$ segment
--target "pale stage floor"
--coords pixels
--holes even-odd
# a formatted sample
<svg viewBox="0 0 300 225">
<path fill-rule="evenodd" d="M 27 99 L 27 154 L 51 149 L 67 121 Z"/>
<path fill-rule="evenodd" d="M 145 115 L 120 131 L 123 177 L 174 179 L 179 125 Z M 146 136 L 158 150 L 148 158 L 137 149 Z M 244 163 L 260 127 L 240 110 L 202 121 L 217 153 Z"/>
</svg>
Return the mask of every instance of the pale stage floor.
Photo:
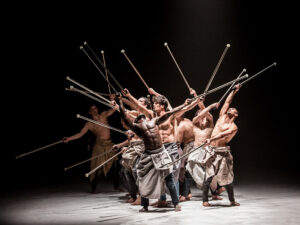
<svg viewBox="0 0 300 225">
<path fill-rule="evenodd" d="M 112 184 L 100 183 L 96 194 L 89 193 L 89 184 L 86 182 L 77 182 L 24 189 L 9 193 L 1 197 L 0 204 L 1 224 L 44 225 L 57 224 L 66 225 L 115 224 L 126 224 L 130 225 L 137 224 L 151 224 L 155 225 L 160 224 L 169 225 L 182 224 L 186 225 L 191 224 L 291 224 L 300 224 L 300 190 L 298 185 L 292 185 L 276 183 L 250 182 L 236 185 L 235 190 L 236 200 L 242 205 L 239 207 L 228 207 L 229 204 L 226 192 L 222 194 L 224 200 L 220 201 L 211 201 L 213 206 L 205 209 L 202 205 L 202 191 L 194 187 L 192 189 L 193 196 L 192 200 L 181 203 L 182 208 L 182 212 L 174 212 L 172 208 L 156 208 L 150 207 L 150 212 L 146 213 L 139 213 L 140 206 L 133 206 L 126 202 L 126 192 L 118 192 L 112 191 Z M 170 202 L 170 195 L 168 199 Z"/>
</svg>

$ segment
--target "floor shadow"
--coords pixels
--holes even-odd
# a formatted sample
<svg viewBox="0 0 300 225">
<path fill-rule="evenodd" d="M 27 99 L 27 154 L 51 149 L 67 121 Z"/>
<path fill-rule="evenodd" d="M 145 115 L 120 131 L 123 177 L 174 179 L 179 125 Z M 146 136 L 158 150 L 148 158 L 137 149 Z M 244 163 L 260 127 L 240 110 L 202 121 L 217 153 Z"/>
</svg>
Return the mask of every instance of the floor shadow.
<svg viewBox="0 0 300 225">
<path fill-rule="evenodd" d="M 172 211 L 174 211 L 174 207 L 167 207 L 165 208 L 157 208 L 149 210 L 147 210 L 149 211 L 144 213 L 164 213 Z"/>
</svg>

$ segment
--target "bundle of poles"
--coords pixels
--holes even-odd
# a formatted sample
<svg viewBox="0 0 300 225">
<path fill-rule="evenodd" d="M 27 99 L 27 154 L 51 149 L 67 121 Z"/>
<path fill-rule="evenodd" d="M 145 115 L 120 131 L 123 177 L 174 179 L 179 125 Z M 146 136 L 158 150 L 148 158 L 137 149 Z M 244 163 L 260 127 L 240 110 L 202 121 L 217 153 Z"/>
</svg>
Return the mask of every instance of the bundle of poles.
<svg viewBox="0 0 300 225">
<path fill-rule="evenodd" d="M 66 91 L 74 92 L 78 93 L 106 106 L 119 111 L 118 107 L 115 105 L 107 97 L 113 94 L 119 95 L 121 91 L 125 89 L 123 87 L 107 67 L 103 49 L 101 51 L 102 59 L 99 58 L 95 52 L 86 41 L 79 48 L 87 57 L 105 81 L 107 84 L 109 94 L 94 91 L 82 84 L 67 76 L 66 79 L 73 84 L 81 88 L 81 90 L 73 86 L 66 88 Z M 201 97 L 205 97 L 222 89 L 228 87 L 227 89 L 217 103 L 221 103 L 228 93 L 235 88 L 235 84 L 239 82 L 241 86 L 245 84 L 272 67 L 277 65 L 275 62 L 249 77 L 249 75 L 245 73 L 247 69 L 242 69 L 242 70 L 235 79 L 225 83 L 215 88 L 210 89 L 211 85 L 230 46 L 230 44 L 226 44 L 225 48 L 222 53 L 204 90 L 202 94 L 192 98 L 191 101 Z M 178 71 L 187 87 L 189 92 L 191 91 L 191 87 L 188 82 L 185 76 L 167 42 L 164 43 L 164 44 Z M 127 135 L 126 131 L 121 130 L 108 125 L 77 114 L 77 118 L 81 119 L 86 121 L 112 130 L 122 134 Z M 126 59 L 148 91 L 149 86 L 126 53 L 122 48 L 121 53 Z M 52 143 L 29 152 L 18 155 L 16 158 L 17 159 L 33 154 L 64 142 L 64 140 L 59 140 Z M 63 169 L 66 171 L 90 161 L 94 159 L 113 152 L 112 148 L 111 150 L 102 153 L 67 167 Z M 104 162 L 84 175 L 87 177 L 94 173 L 106 164 L 122 153 L 122 150 L 108 159 Z M 205 141 L 202 145 L 183 155 L 178 159 L 170 163 L 161 166 L 163 167 L 172 165 L 188 155 L 206 145 Z M 117 88 L 113 85 L 110 79 L 116 84 Z M 102 68 L 104 72 L 99 68 L 99 63 Z"/>
</svg>

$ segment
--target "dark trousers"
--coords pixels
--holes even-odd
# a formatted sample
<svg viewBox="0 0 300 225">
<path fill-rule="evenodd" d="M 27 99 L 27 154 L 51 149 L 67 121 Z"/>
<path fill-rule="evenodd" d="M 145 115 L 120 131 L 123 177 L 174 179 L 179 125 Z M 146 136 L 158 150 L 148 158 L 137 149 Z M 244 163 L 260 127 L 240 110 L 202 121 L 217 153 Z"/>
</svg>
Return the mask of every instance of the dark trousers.
<svg viewBox="0 0 300 225">
<path fill-rule="evenodd" d="M 132 198 L 135 199 L 137 198 L 138 188 L 136 184 L 136 180 L 134 178 L 133 174 L 129 170 L 124 168 L 124 174 L 127 184 L 128 190 Z"/>
<path fill-rule="evenodd" d="M 179 199 L 177 194 L 176 187 L 174 180 L 174 177 L 172 173 L 170 173 L 165 179 L 167 188 L 169 189 L 170 194 L 174 207 L 179 203 Z M 147 207 L 149 204 L 149 199 L 147 198 L 142 197 L 141 200 L 141 205 L 145 207 Z"/>
<path fill-rule="evenodd" d="M 203 202 L 208 202 L 208 193 L 210 188 L 210 184 L 212 181 L 213 177 L 208 178 L 204 183 L 203 186 Z M 232 183 L 225 186 L 225 187 L 228 194 L 228 195 L 230 202 L 234 202 L 235 201 L 234 196 L 233 185 Z"/>
<path fill-rule="evenodd" d="M 112 178 L 113 185 L 115 189 L 120 187 L 120 178 L 119 173 L 121 170 L 121 166 L 119 161 L 120 161 L 118 157 L 118 160 L 115 161 L 112 166 L 110 170 L 107 175 L 111 180 Z"/>
<path fill-rule="evenodd" d="M 114 189 L 119 188 L 120 184 L 119 177 L 119 173 L 118 173 L 120 169 L 119 162 L 117 161 L 115 161 L 112 166 L 108 173 L 107 174 L 107 178 L 108 176 L 111 180 L 112 178 Z M 95 176 L 93 180 L 90 181 L 92 191 L 95 191 L 99 180 L 99 175 Z"/>
<path fill-rule="evenodd" d="M 191 189 L 190 189 L 193 182 L 193 179 L 189 172 L 186 169 L 184 179 L 182 183 L 180 180 L 180 195 L 186 197 L 191 193 Z"/>
</svg>

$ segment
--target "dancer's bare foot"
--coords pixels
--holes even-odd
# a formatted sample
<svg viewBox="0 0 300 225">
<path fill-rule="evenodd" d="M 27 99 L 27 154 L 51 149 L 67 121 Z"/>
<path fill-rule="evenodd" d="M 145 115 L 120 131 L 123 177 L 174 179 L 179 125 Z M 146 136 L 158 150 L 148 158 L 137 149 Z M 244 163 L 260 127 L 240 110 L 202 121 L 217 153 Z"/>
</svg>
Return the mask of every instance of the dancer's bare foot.
<svg viewBox="0 0 300 225">
<path fill-rule="evenodd" d="M 187 198 L 188 198 L 189 201 L 192 197 L 192 194 L 190 194 L 192 193 L 188 194 Z"/>
<path fill-rule="evenodd" d="M 168 202 L 166 200 L 162 201 L 159 200 L 157 206 L 159 208 L 167 207 L 168 206 Z"/>
<path fill-rule="evenodd" d="M 134 205 L 141 205 L 141 198 L 139 195 L 138 198 L 131 204 Z"/>
<path fill-rule="evenodd" d="M 150 206 L 157 207 L 158 205 L 158 201 L 155 202 L 150 204 Z"/>
<path fill-rule="evenodd" d="M 183 202 L 187 200 L 185 196 L 180 196 L 179 201 L 179 202 Z"/>
<path fill-rule="evenodd" d="M 212 200 L 223 200 L 223 198 L 217 195 L 212 195 Z"/>
<path fill-rule="evenodd" d="M 181 207 L 178 203 L 175 207 L 175 212 L 181 211 Z"/>
<path fill-rule="evenodd" d="M 220 187 L 217 191 L 218 196 L 219 195 L 227 189 L 224 187 Z"/>
<path fill-rule="evenodd" d="M 140 212 L 148 212 L 148 207 L 143 207 L 143 208 L 138 211 Z"/>
<path fill-rule="evenodd" d="M 240 206 L 240 204 L 236 202 L 231 202 L 230 205 L 233 206 Z"/>
<path fill-rule="evenodd" d="M 130 203 L 132 203 L 136 200 L 132 198 L 129 199 L 125 202 Z"/>
<path fill-rule="evenodd" d="M 203 202 L 203 206 L 206 207 L 210 207 L 212 205 L 207 202 Z"/>
</svg>

